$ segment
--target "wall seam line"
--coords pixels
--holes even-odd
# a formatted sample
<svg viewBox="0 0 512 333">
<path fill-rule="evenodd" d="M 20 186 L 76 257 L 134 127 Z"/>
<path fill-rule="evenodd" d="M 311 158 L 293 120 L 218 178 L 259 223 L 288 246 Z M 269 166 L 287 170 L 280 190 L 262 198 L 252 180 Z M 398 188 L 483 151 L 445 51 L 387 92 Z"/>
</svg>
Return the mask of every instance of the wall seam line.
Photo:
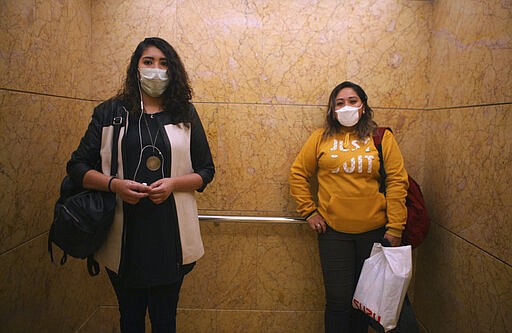
<svg viewBox="0 0 512 333">
<path fill-rule="evenodd" d="M 470 108 L 484 107 L 495 106 L 512 105 L 512 101 L 510 102 L 486 103 L 470 105 L 453 106 L 429 108 L 405 107 L 388 107 L 372 106 L 372 109 L 383 110 L 399 110 L 422 111 L 433 111 L 446 110 Z M 247 103 L 231 102 L 205 101 L 192 101 L 191 102 L 196 105 L 203 104 L 230 105 L 244 105 L 267 106 L 284 106 L 307 107 L 327 107 L 327 105 L 319 104 L 295 103 L 278 103 L 280 104 L 251 102 Z M 21 93 L 35 95 L 59 98 L 74 100 L 100 103 L 104 101 L 103 99 L 93 99 L 74 97 L 52 94 L 14 89 L 6 88 L 0 88 L 0 90 L 11 92 Z"/>
<path fill-rule="evenodd" d="M 483 252 L 502 263 L 511 268 L 512 268 L 512 264 L 506 262 L 505 260 L 500 258 L 486 250 L 467 239 L 457 234 L 446 227 L 438 223 L 434 223 L 446 231 L 458 238 L 470 244 L 476 248 Z"/>
</svg>

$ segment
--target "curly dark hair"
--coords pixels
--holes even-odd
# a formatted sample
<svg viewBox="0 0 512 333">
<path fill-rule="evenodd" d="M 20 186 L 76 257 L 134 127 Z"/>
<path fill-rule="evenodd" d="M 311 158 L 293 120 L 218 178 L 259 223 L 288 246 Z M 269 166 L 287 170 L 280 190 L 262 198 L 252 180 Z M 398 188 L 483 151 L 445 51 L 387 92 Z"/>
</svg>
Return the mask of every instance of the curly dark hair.
<svg viewBox="0 0 512 333">
<path fill-rule="evenodd" d="M 154 46 L 161 50 L 167 60 L 169 77 L 170 83 L 162 95 L 163 105 L 164 111 L 172 113 L 173 119 L 176 123 L 182 122 L 187 123 L 192 121 L 189 109 L 192 96 L 192 89 L 190 85 L 189 79 L 183 64 L 174 48 L 166 40 L 156 37 L 148 37 L 138 44 L 131 57 L 127 70 L 125 81 L 123 86 L 114 98 L 122 100 L 130 112 L 137 114 L 141 113 L 140 102 L 139 77 L 138 64 L 144 50 L 150 46 Z"/>
<path fill-rule="evenodd" d="M 363 104 L 364 109 L 360 119 L 355 126 L 355 128 L 358 138 L 362 140 L 371 135 L 378 124 L 373 119 L 373 110 L 368 104 L 368 98 L 364 90 L 358 85 L 349 81 L 344 81 L 336 86 L 330 94 L 326 117 L 325 120 L 323 138 L 325 139 L 328 137 L 342 132 L 342 126 L 338 121 L 335 114 L 336 98 L 339 92 L 340 91 L 345 88 L 352 88 L 357 93 Z"/>
</svg>

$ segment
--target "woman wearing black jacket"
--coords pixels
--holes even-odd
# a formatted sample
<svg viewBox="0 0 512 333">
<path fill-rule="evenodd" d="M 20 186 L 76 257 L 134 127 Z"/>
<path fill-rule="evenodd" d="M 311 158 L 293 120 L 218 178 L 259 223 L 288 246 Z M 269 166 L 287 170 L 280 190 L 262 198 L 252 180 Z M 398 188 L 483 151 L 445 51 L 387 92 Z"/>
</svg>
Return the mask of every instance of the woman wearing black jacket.
<svg viewBox="0 0 512 333">
<path fill-rule="evenodd" d="M 122 332 L 144 332 L 146 310 L 148 309 L 153 332 L 176 332 L 176 310 L 180 288 L 185 274 L 189 272 L 204 252 L 199 229 L 197 207 L 193 191 L 203 191 L 214 175 L 214 164 L 205 133 L 197 113 L 190 101 L 192 92 L 185 69 L 176 51 L 163 39 L 152 37 L 141 42 L 133 52 L 123 88 L 116 96 L 96 107 L 87 131 L 67 165 L 67 170 L 74 181 L 85 188 L 116 192 L 117 204 L 115 218 L 107 239 L 94 258 L 106 267 L 118 299 Z M 119 149 L 117 176 L 110 176 L 110 165 L 113 128 L 120 123 L 122 127 L 117 144 Z"/>
</svg>

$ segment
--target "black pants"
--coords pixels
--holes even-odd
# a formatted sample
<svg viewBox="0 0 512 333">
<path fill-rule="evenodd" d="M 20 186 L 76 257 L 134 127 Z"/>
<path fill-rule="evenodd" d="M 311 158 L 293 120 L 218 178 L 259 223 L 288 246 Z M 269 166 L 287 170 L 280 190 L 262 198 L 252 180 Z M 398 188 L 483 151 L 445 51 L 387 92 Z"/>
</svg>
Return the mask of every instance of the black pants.
<svg viewBox="0 0 512 333">
<path fill-rule="evenodd" d="M 107 270 L 111 282 L 113 286 L 118 300 L 120 316 L 121 333 L 141 333 L 145 332 L 145 324 L 146 310 L 148 310 L 151 324 L 152 333 L 176 333 L 176 313 L 179 296 L 179 292 L 182 284 L 183 278 L 173 284 L 143 288 L 129 288 L 122 286 L 117 274 Z"/>
<path fill-rule="evenodd" d="M 364 260 L 369 257 L 373 244 L 380 241 L 384 235 L 385 229 L 383 228 L 359 234 L 350 234 L 338 232 L 327 226 L 326 233 L 318 235 L 320 257 L 322 268 L 326 299 L 325 318 L 325 333 L 367 333 L 368 329 L 368 321 L 364 314 L 360 311 L 356 310 L 352 307 L 352 298 L 357 284 Z"/>
</svg>

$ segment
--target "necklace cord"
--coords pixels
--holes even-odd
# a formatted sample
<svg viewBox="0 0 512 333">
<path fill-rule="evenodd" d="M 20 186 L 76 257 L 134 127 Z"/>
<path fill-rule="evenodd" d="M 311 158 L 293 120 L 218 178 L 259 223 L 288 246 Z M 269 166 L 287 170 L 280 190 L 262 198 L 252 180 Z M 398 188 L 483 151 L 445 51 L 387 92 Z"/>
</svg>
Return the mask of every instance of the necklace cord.
<svg viewBox="0 0 512 333">
<path fill-rule="evenodd" d="M 165 161 L 163 155 L 158 147 L 156 147 L 156 143 L 160 128 L 159 123 L 158 126 L 157 132 L 155 136 L 155 142 L 153 140 L 146 117 L 142 114 L 146 114 L 142 99 L 142 95 L 140 91 L 140 85 L 139 87 L 139 91 L 141 99 L 141 111 L 139 116 L 138 125 L 138 130 L 140 147 L 140 151 L 139 158 L 136 169 L 132 179 L 136 181 L 136 177 L 138 173 L 142 160 L 143 153 L 146 148 L 152 148 L 153 154 L 157 151 L 161 159 L 161 163 L 160 170 L 161 168 L 162 179 L 164 178 L 164 174 L 163 170 Z M 150 137 L 151 145 L 147 145 L 143 147 L 142 135 L 141 130 L 141 118 L 144 117 L 145 124 L 148 131 L 149 137 Z M 155 169 L 151 171 L 156 171 Z"/>
</svg>

